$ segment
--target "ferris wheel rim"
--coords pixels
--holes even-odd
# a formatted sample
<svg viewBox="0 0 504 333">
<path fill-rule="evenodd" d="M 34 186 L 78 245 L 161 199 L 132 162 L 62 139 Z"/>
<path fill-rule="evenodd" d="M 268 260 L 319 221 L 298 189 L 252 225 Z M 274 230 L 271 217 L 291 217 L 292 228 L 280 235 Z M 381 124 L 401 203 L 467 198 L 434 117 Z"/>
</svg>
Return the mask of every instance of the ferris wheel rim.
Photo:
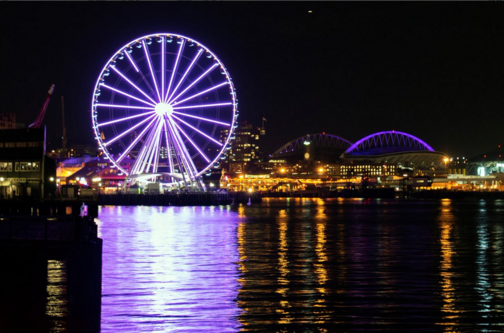
<svg viewBox="0 0 504 333">
<path fill-rule="evenodd" d="M 196 40 L 187 36 L 168 32 L 145 35 L 134 39 L 123 45 L 110 57 L 101 70 L 95 83 L 92 98 L 91 109 L 91 116 L 94 133 L 100 149 L 116 168 L 129 176 L 131 172 L 122 167 L 120 162 L 124 157 L 124 153 L 116 159 L 106 147 L 111 143 L 103 142 L 98 128 L 122 120 L 115 120 L 99 124 L 97 107 L 105 105 L 105 103 L 99 103 L 97 92 L 102 86 L 114 89 L 113 85 L 109 86 L 104 83 L 105 72 L 112 70 L 121 74 L 113 65 L 121 54 L 126 55 L 137 72 L 139 71 L 130 57 L 128 50 L 132 45 L 142 44 L 144 48 L 145 58 L 149 64 L 151 78 L 155 86 L 158 97 L 158 103 L 143 92 L 144 97 L 148 97 L 148 101 L 133 95 L 129 95 L 117 90 L 116 91 L 150 106 L 141 108 L 129 105 L 124 107 L 131 109 L 137 108 L 148 110 L 150 115 L 153 111 L 156 115 L 156 105 L 173 102 L 171 114 L 181 122 L 185 122 L 177 116 L 181 110 L 191 108 L 191 106 L 178 106 L 189 99 L 194 98 L 213 89 L 217 89 L 223 86 L 228 86 L 230 91 L 230 102 L 212 105 L 213 107 L 230 106 L 232 110 L 229 123 L 203 118 L 199 118 L 205 121 L 211 121 L 217 124 L 224 125 L 229 130 L 220 150 L 212 160 L 206 157 L 183 131 L 179 126 L 179 129 L 192 144 L 203 158 L 207 161 L 207 165 L 196 172 L 193 177 L 199 177 L 213 167 L 225 152 L 232 139 L 236 121 L 238 115 L 236 91 L 229 72 L 222 62 L 208 47 Z M 177 89 L 183 82 L 185 75 L 190 71 L 191 67 L 189 67 L 175 89 L 169 94 L 170 88 L 166 89 L 166 97 L 160 96 L 155 74 L 150 62 L 149 51 L 145 41 L 154 38 L 162 38 L 162 53 L 163 60 L 167 53 L 166 38 L 181 39 L 180 51 L 185 43 L 196 44 L 199 49 L 198 54 L 208 53 L 207 57 L 212 59 L 214 64 L 208 71 L 220 66 L 221 74 L 225 74 L 225 80 L 216 87 L 212 87 L 183 100 L 176 100 L 192 86 L 177 95 Z M 162 61 L 161 76 L 161 95 L 163 94 L 166 83 L 165 72 L 165 61 Z M 172 84 L 173 77 L 179 74 L 176 62 L 172 70 L 169 86 Z M 194 108 L 200 108 L 206 105 L 195 105 Z M 217 141 L 209 136 L 204 134 L 210 140 Z M 143 116 L 140 114 L 127 119 Z M 186 117 L 194 117 L 186 113 Z M 121 106 L 115 105 L 113 107 L 119 108 Z M 178 57 L 182 56 L 179 50 Z M 115 138 L 119 140 L 122 135 Z M 145 120 L 152 118 L 148 116 Z M 194 158 L 195 154 L 189 158 Z M 195 63 L 197 58 L 192 61 Z"/>
</svg>

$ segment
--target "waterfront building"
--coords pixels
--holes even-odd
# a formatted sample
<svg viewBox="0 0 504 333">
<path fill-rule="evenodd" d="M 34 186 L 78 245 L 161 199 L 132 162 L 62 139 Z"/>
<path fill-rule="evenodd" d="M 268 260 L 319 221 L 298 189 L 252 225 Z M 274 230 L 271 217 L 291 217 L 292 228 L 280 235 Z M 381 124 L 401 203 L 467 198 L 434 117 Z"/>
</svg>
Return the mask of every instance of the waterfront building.
<svg viewBox="0 0 504 333">
<path fill-rule="evenodd" d="M 46 155 L 46 143 L 45 141 L 46 133 L 45 128 L 18 129 L 0 130 L 0 198 L 24 198 L 41 199 L 45 197 L 54 195 L 55 189 L 56 165 L 54 161 Z"/>
</svg>

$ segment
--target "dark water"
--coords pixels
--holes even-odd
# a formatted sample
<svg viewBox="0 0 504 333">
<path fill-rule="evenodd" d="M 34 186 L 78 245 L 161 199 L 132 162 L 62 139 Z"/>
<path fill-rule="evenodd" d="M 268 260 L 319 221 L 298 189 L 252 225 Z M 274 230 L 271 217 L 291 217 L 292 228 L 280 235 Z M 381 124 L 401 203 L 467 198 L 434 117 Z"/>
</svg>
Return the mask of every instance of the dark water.
<svg viewBox="0 0 504 333">
<path fill-rule="evenodd" d="M 99 229 L 104 242 L 101 332 L 226 332 L 249 331 L 272 332 L 357 332 L 361 331 L 436 332 L 504 332 L 504 201 L 399 201 L 348 199 L 267 199 L 260 205 L 233 207 L 125 207 L 105 206 L 100 208 Z"/>
</svg>

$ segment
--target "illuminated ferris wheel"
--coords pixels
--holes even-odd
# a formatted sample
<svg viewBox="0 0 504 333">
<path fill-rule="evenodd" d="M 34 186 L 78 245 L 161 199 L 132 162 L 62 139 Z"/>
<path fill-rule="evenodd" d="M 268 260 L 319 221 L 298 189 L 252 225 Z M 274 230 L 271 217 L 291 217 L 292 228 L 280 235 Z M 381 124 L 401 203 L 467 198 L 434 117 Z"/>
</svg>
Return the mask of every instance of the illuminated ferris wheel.
<svg viewBox="0 0 504 333">
<path fill-rule="evenodd" d="M 99 75 L 94 89 L 92 103 L 92 121 L 96 139 L 102 151 L 115 167 L 132 179 L 164 177 L 172 183 L 198 184 L 201 175 L 215 165 L 230 143 L 238 114 L 236 94 L 230 75 L 218 57 L 201 43 L 184 36 L 168 33 L 160 33 L 140 37 L 120 48 L 107 62 Z"/>
</svg>

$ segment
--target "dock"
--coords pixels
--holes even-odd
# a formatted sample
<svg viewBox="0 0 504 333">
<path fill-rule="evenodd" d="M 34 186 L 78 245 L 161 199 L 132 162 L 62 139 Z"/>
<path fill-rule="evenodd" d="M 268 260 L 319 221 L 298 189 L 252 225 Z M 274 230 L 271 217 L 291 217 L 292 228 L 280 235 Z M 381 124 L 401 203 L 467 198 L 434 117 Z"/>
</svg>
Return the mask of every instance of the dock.
<svg viewBox="0 0 504 333">
<path fill-rule="evenodd" d="M 97 211 L 97 205 L 88 206 L 88 216 L 81 216 L 82 201 L 58 201 L 38 202 L 16 201 L 0 201 L 0 259 L 3 266 L 0 272 L 0 285 L 2 297 L 0 304 L 0 331 L 13 332 L 25 332 L 51 331 L 57 327 L 63 327 L 72 332 L 100 332 L 101 299 L 102 241 L 97 234 L 97 226 L 94 221 Z M 51 289 L 57 289 L 58 302 L 51 304 Z M 54 270 L 52 266 L 56 266 L 59 277 L 54 285 Z M 66 304 L 57 314 L 52 314 L 60 303 Z"/>
</svg>

